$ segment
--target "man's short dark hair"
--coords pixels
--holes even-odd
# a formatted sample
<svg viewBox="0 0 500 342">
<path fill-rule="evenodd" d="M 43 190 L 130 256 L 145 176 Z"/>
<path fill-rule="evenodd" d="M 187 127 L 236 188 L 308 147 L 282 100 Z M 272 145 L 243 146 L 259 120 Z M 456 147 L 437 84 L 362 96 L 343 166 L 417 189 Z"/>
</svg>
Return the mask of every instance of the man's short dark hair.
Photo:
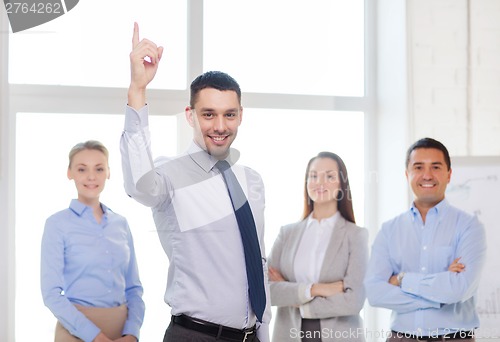
<svg viewBox="0 0 500 342">
<path fill-rule="evenodd" d="M 217 71 L 209 71 L 202 74 L 192 81 L 190 88 L 191 92 L 190 99 L 190 105 L 193 109 L 199 93 L 202 89 L 209 88 L 213 88 L 222 91 L 235 91 L 238 97 L 238 101 L 241 106 L 241 92 L 240 87 L 236 80 L 227 74 L 223 72 Z"/>
<path fill-rule="evenodd" d="M 410 146 L 407 152 L 406 157 L 406 167 L 408 167 L 410 160 L 410 156 L 413 151 L 417 149 L 424 148 L 431 149 L 429 148 L 437 149 L 443 152 L 444 158 L 449 172 L 451 168 L 451 161 L 449 153 L 446 147 L 440 142 L 434 139 L 426 137 L 419 140 Z"/>
</svg>

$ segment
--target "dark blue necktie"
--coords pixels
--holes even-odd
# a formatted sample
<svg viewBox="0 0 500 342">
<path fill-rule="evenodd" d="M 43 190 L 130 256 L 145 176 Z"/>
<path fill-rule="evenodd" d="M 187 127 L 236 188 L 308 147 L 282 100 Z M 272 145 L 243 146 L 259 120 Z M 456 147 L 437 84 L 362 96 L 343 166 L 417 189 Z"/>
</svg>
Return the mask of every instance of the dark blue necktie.
<svg viewBox="0 0 500 342">
<path fill-rule="evenodd" d="M 252 212 L 246 197 L 236 177 L 232 171 L 228 162 L 223 160 L 217 162 L 216 166 L 220 171 L 225 181 L 235 214 L 243 243 L 249 291 L 250 302 L 253 310 L 259 322 L 262 322 L 262 318 L 266 303 L 262 262 L 262 258 L 255 223 Z"/>
</svg>

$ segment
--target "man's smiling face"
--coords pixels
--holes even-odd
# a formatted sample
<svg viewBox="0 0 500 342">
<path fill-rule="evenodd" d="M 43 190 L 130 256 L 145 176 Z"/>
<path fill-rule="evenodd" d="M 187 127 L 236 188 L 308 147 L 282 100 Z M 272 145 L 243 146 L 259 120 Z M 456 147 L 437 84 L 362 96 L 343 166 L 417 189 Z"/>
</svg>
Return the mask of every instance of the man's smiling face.
<svg viewBox="0 0 500 342">
<path fill-rule="evenodd" d="M 451 178 L 451 170 L 448 169 L 443 152 L 434 148 L 417 148 L 411 152 L 409 162 L 406 171 L 406 176 L 414 195 L 414 199 L 416 207 L 423 206 L 431 208 L 444 199 L 446 188 Z"/>
<path fill-rule="evenodd" d="M 197 144 L 211 155 L 218 159 L 222 159 L 226 158 L 230 147 L 237 135 L 239 125 L 241 124 L 243 109 L 240 104 L 236 92 L 232 91 L 222 91 L 212 88 L 205 88 L 200 91 L 196 102 L 194 108 L 186 107 L 186 117 L 189 123 L 194 130 L 194 139 Z"/>
</svg>

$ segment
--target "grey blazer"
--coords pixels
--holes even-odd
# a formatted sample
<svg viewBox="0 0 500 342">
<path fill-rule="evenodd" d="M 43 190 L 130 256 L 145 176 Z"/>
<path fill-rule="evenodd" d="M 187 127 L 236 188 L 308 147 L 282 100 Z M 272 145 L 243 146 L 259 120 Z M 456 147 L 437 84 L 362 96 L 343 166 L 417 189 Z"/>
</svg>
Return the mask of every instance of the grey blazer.
<svg viewBox="0 0 500 342">
<path fill-rule="evenodd" d="M 364 341 L 364 331 L 363 322 L 359 314 L 364 305 L 365 293 L 363 282 L 368 260 L 368 231 L 340 217 L 335 226 L 320 272 L 320 282 L 325 283 L 343 280 L 345 292 L 328 297 L 317 297 L 308 302 L 305 296 L 307 284 L 297 283 L 294 272 L 294 261 L 299 244 L 308 219 L 282 227 L 278 236 L 272 248 L 268 261 L 269 266 L 278 269 L 287 281 L 277 282 L 270 282 L 271 298 L 271 305 L 278 306 L 277 316 L 274 323 L 273 342 L 301 341 L 300 334 L 302 316 L 299 309 L 301 305 L 304 314 L 303 318 L 320 319 L 322 341 Z"/>
</svg>

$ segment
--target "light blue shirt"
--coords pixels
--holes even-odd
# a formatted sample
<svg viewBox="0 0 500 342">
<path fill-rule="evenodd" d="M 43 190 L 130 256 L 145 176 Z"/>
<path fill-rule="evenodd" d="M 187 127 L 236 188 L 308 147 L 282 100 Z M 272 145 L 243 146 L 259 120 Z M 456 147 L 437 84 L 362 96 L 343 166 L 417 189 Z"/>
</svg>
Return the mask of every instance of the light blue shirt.
<svg viewBox="0 0 500 342">
<path fill-rule="evenodd" d="M 125 119 L 125 127 L 121 140 L 122 163 L 125 187 L 127 194 L 142 204 L 151 207 L 160 241 L 169 259 L 167 284 L 164 301 L 172 308 L 171 313 L 175 315 L 183 314 L 238 329 L 250 327 L 257 323 L 249 301 L 245 260 L 241 236 L 225 182 L 215 165 L 217 160 L 193 142 L 186 153 L 172 158 L 161 157 L 153 161 L 150 147 L 151 143 L 148 120 L 148 105 L 137 111 L 127 105 Z M 228 160 L 247 198 L 253 214 L 261 249 L 261 255 L 265 257 L 264 240 L 264 187 L 260 175 L 250 168 L 234 164 L 238 156 L 232 148 Z M 263 268 L 266 287 L 267 304 L 262 323 L 258 329 L 257 334 L 261 342 L 269 341 L 268 324 L 271 317 L 266 262 L 263 257 Z"/>
<path fill-rule="evenodd" d="M 126 304 L 128 308 L 128 317 L 123 330 L 123 335 L 131 334 L 139 338 L 139 331 L 143 321 L 145 307 L 142 298 L 143 290 L 139 277 L 132 236 L 126 219 L 101 204 L 104 214 L 101 223 L 96 222 L 91 208 L 74 199 L 70 202 L 70 207 L 53 215 L 47 219 L 42 240 L 41 257 L 41 289 L 45 305 L 49 308 L 63 326 L 72 334 L 85 341 L 93 341 L 101 330 L 74 307 L 73 303 L 92 307 L 114 307 Z"/>
<path fill-rule="evenodd" d="M 374 242 L 365 282 L 368 300 L 372 306 L 387 308 L 392 310 L 391 330 L 423 336 L 433 336 L 450 333 L 459 330 L 470 330 L 479 327 L 479 319 L 475 308 L 476 302 L 475 298 L 486 255 L 486 240 L 484 227 L 477 218 L 450 205 L 445 199 L 427 212 L 425 224 L 418 210 L 414 205 L 406 212 L 389 221 L 384 223 Z M 465 271 L 458 273 L 447 271 L 454 259 L 459 257 L 465 267 Z M 390 276 L 406 271 L 400 288 L 387 283 Z"/>
</svg>

